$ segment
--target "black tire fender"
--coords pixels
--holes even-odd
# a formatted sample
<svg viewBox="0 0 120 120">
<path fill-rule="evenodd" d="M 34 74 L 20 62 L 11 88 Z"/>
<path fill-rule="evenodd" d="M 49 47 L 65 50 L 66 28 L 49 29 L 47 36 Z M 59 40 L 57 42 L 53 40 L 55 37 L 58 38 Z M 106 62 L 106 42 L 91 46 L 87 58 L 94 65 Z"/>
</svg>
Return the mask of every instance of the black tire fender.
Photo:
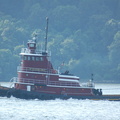
<svg viewBox="0 0 120 120">
<path fill-rule="evenodd" d="M 12 92 L 8 91 L 6 96 L 8 97 L 6 98 L 10 98 L 12 94 L 10 93 Z"/>
</svg>

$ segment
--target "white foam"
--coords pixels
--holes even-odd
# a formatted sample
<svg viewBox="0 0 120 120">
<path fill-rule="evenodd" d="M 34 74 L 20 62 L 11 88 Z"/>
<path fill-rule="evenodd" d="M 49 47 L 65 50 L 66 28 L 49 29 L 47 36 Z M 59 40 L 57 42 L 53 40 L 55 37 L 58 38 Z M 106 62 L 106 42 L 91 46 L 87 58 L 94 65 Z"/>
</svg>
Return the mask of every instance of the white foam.
<svg viewBox="0 0 120 120">
<path fill-rule="evenodd" d="M 120 120 L 120 116 L 119 112 L 120 108 L 120 104 L 119 102 L 111 101 L 105 101 L 99 100 L 101 101 L 83 100 L 76 100 L 72 99 L 66 100 L 58 100 L 60 99 L 43 101 L 39 100 L 26 100 L 18 99 L 13 97 L 9 99 L 5 97 L 4 98 L 0 98 L 0 106 L 1 104 L 0 111 L 0 120 L 9 120 L 7 119 L 13 120 L 17 119 L 18 120 L 57 120 Z"/>
</svg>

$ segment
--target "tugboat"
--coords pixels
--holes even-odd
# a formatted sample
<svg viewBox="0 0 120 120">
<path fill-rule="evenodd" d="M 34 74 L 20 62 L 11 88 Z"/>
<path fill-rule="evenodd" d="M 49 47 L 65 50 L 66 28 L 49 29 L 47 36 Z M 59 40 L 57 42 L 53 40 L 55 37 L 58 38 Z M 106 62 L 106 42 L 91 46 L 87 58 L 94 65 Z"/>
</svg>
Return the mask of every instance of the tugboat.
<svg viewBox="0 0 120 120">
<path fill-rule="evenodd" d="M 17 69 L 18 73 L 18 77 L 13 79 L 14 83 L 14 87 L 9 89 L 7 92 L 7 97 L 10 97 L 11 95 L 18 98 L 27 99 L 35 99 L 35 98 L 43 100 L 56 99 L 56 98 L 65 99 L 71 98 L 82 99 L 107 99 L 112 100 L 113 98 L 117 100 L 120 100 L 120 96 L 116 96 L 112 95 L 113 96 L 108 96 L 102 95 L 102 90 L 100 89 L 95 89 L 95 86 L 92 79 L 85 84 L 81 84 L 80 81 L 79 77 L 76 76 L 69 73 L 69 71 L 63 72 L 65 73 L 60 73 L 60 71 L 53 68 L 53 66 L 50 60 L 51 54 L 47 49 L 47 43 L 48 23 L 48 17 L 47 19 L 46 35 L 45 42 L 45 49 L 43 50 L 37 50 L 37 36 L 34 37 L 34 39 L 28 41 L 27 44 L 27 48 L 22 48 L 20 55 L 21 57 L 21 62 Z"/>
<path fill-rule="evenodd" d="M 85 85 L 80 84 L 79 77 L 73 75 L 68 72 L 70 71 L 65 71 L 64 73 L 60 73 L 60 71 L 53 68 L 52 64 L 50 60 L 51 55 L 50 52 L 47 51 L 47 43 L 48 23 L 48 17 L 47 20 L 46 35 L 45 42 L 45 49 L 40 51 L 36 49 L 36 45 L 37 41 L 36 38 L 37 36 L 35 35 L 34 39 L 28 41 L 27 46 L 27 48 L 22 48 L 20 55 L 21 57 L 21 62 L 20 67 L 19 65 L 17 69 L 18 71 L 18 78 L 14 78 L 14 84 L 15 94 L 12 90 L 12 94 L 17 97 L 17 96 L 22 97 L 26 97 L 30 96 L 25 93 L 31 93 L 31 96 L 43 99 L 58 98 L 66 98 L 71 97 L 76 98 L 88 96 L 93 96 L 95 93 L 94 85 L 91 80 L 89 83 Z M 16 94 L 16 90 L 18 92 L 19 90 L 20 94 L 21 95 Z M 98 91 L 96 94 L 100 94 L 102 93 Z M 10 93 L 11 92 L 8 92 L 8 97 Z"/>
</svg>

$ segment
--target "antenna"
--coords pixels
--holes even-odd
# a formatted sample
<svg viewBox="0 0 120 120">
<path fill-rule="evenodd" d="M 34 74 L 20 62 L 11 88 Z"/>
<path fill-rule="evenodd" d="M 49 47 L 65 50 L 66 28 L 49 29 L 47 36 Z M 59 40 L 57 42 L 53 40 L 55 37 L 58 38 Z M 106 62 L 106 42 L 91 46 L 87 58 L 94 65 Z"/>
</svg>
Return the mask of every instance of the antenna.
<svg viewBox="0 0 120 120">
<path fill-rule="evenodd" d="M 93 82 L 93 72 L 91 75 L 91 79 Z"/>
<path fill-rule="evenodd" d="M 33 39 L 35 42 L 36 44 L 37 40 L 37 33 L 34 33 L 34 35 Z"/>
<path fill-rule="evenodd" d="M 47 16 L 46 18 L 46 22 L 47 22 L 46 26 L 45 30 L 46 28 L 46 32 L 45 43 L 45 53 L 47 50 L 47 40 L 48 28 L 48 20 L 49 20 Z"/>
</svg>

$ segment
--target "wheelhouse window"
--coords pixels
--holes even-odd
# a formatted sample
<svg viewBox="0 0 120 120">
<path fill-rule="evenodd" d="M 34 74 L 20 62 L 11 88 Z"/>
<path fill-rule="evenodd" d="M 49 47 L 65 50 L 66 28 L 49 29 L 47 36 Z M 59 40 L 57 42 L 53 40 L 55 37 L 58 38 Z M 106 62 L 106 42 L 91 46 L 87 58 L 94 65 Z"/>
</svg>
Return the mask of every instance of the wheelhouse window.
<svg viewBox="0 0 120 120">
<path fill-rule="evenodd" d="M 32 43 L 31 42 L 30 47 L 34 47 L 34 43 Z"/>
<path fill-rule="evenodd" d="M 44 58 L 43 57 L 35 56 L 21 56 L 22 61 L 23 60 L 34 61 L 44 61 Z"/>
</svg>

